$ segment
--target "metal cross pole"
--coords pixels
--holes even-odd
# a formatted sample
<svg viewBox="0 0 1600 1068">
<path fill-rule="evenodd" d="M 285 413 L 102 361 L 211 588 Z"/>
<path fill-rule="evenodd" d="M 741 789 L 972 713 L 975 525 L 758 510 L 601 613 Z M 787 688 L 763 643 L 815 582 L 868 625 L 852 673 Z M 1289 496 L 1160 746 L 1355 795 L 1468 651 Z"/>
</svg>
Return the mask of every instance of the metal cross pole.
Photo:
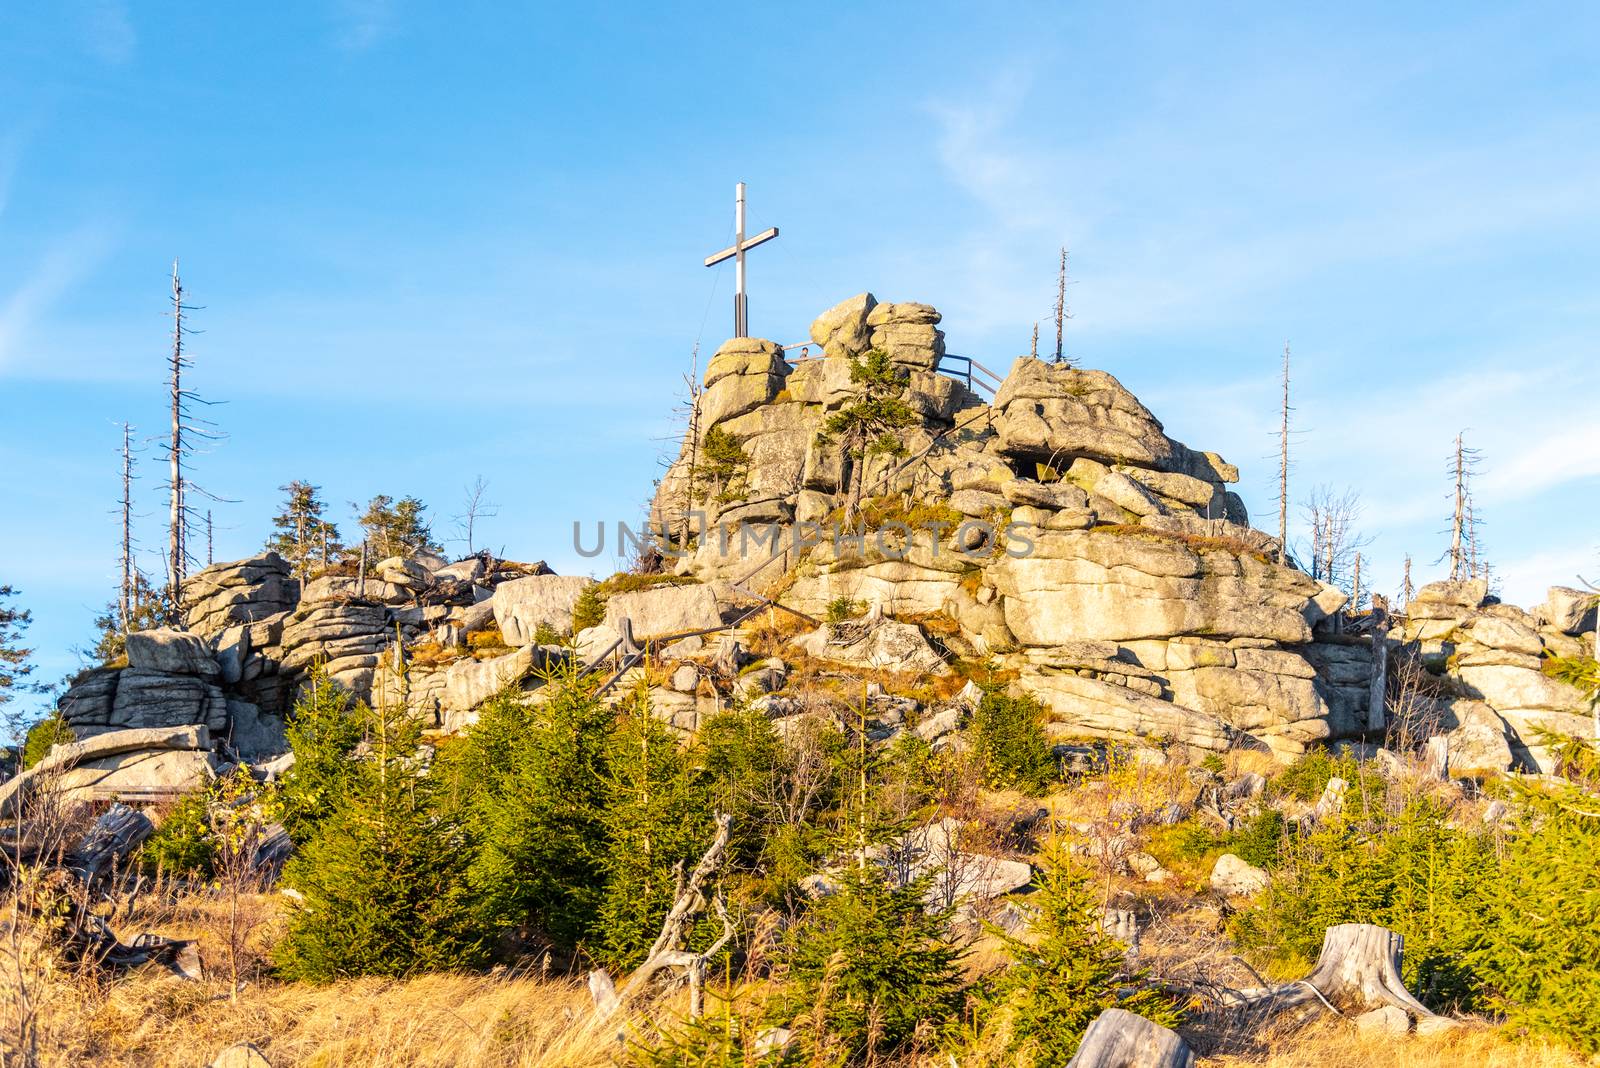
<svg viewBox="0 0 1600 1068">
<path fill-rule="evenodd" d="M 746 270 L 745 263 L 747 251 L 778 236 L 778 227 L 772 227 L 745 240 L 745 183 L 736 183 L 735 241 L 733 245 L 706 258 L 704 266 L 711 267 L 730 258 L 735 258 L 736 278 L 734 305 L 734 337 L 748 337 L 748 310 L 746 288 Z"/>
</svg>

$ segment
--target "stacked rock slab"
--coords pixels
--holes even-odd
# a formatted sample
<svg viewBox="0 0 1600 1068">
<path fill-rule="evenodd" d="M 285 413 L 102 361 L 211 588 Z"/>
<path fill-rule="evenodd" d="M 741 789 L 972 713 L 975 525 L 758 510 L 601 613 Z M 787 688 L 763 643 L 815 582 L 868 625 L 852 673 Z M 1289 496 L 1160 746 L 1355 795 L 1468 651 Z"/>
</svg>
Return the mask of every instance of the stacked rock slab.
<svg viewBox="0 0 1600 1068">
<path fill-rule="evenodd" d="M 299 583 L 291 575 L 289 566 L 277 553 L 269 552 L 259 557 L 209 566 L 186 580 L 183 589 L 185 623 L 188 631 L 211 639 L 230 628 L 253 623 L 290 611 L 299 600 Z"/>
<path fill-rule="evenodd" d="M 659 529 L 695 532 L 674 566 L 711 584 L 737 579 L 758 590 L 783 586 L 782 603 L 817 617 L 841 601 L 871 604 L 896 617 L 939 617 L 944 644 L 961 656 L 998 659 L 1018 672 L 1017 688 L 1036 695 L 1050 708 L 1060 737 L 1165 738 L 1203 748 L 1260 747 L 1289 759 L 1320 739 L 1365 731 L 1372 658 L 1369 639 L 1321 650 L 1322 624 L 1343 605 L 1344 595 L 1277 561 L 1274 539 L 1249 527 L 1244 503 L 1230 488 L 1240 473 L 1219 456 L 1175 442 L 1145 406 L 1109 373 L 1021 357 L 987 404 L 948 368 L 939 312 L 925 304 L 881 302 L 863 293 L 828 310 L 813 323 L 810 336 L 823 355 L 795 362 L 786 378 L 769 362 L 759 367 L 772 383 L 742 389 L 740 405 L 705 399 L 727 388 L 715 374 L 744 354 L 781 355 L 770 343 L 740 338 L 716 358 L 679 458 L 660 487 L 652 512 Z M 894 518 L 857 539 L 831 530 L 850 502 L 851 462 L 819 432 L 828 418 L 858 396 L 850 364 L 875 348 L 884 352 L 906 378 L 903 395 L 919 422 L 901 434 L 902 454 L 865 457 L 861 496 Z M 739 485 L 710 491 L 689 477 L 707 434 L 717 429 L 743 446 L 747 468 Z"/>
<path fill-rule="evenodd" d="M 1433 700 L 1432 723 L 1440 732 L 1439 753 L 1457 753 L 1449 764 L 1458 769 L 1470 766 L 1476 770 L 1500 751 L 1493 736 L 1498 722 L 1514 764 L 1528 770 L 1553 771 L 1554 758 L 1539 738 L 1542 730 L 1586 738 L 1593 736 L 1594 719 L 1586 696 L 1576 688 L 1544 672 L 1546 658 L 1593 655 L 1595 618 L 1588 606 L 1593 595 L 1554 587 L 1545 604 L 1531 613 L 1492 598 L 1483 579 L 1425 585 L 1405 608 L 1405 616 L 1394 637 L 1405 652 L 1414 653 L 1425 668 L 1445 683 L 1447 694 Z M 1431 710 L 1412 713 L 1426 719 Z"/>
<path fill-rule="evenodd" d="M 285 718 L 313 664 L 324 665 L 332 681 L 361 701 L 403 698 L 434 727 L 458 723 L 498 685 L 550 665 L 552 653 L 537 648 L 481 666 L 464 646 L 466 635 L 496 630 L 496 589 L 525 594 L 530 584 L 550 584 L 556 593 L 516 616 L 526 628 L 507 618 L 508 644 L 528 648 L 540 624 L 549 623 L 560 633 L 570 632 L 572 604 L 588 579 L 555 578 L 542 563 L 520 564 L 480 554 L 452 564 L 432 556 L 379 560 L 364 579 L 330 572 L 301 584 L 277 554 L 210 566 L 187 582 L 189 629 L 136 632 L 128 638 L 128 665 L 95 669 L 79 675 L 58 705 L 80 738 L 126 729 L 192 724 L 208 727 L 208 737 L 250 761 L 265 760 L 285 750 Z M 403 682 L 386 669 L 397 643 L 409 650 L 430 643 L 440 648 L 426 664 L 410 666 Z"/>
<path fill-rule="evenodd" d="M 220 670 L 207 643 L 198 636 L 167 629 L 159 629 L 130 635 L 127 644 L 128 666 L 118 669 L 103 669 L 90 672 L 71 688 L 61 701 L 62 712 L 80 739 L 123 729 L 156 728 L 200 724 L 215 732 L 227 731 L 227 704 L 219 682 Z"/>
</svg>

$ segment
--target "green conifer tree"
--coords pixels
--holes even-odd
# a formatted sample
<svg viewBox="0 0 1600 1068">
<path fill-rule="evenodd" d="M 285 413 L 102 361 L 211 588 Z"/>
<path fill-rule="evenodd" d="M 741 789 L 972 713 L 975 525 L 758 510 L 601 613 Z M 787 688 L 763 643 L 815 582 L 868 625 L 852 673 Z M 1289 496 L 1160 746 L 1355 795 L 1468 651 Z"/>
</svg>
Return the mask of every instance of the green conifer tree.
<svg viewBox="0 0 1600 1068">
<path fill-rule="evenodd" d="M 323 665 L 315 664 L 302 684 L 302 694 L 287 718 L 286 736 L 296 761 L 285 776 L 282 790 L 283 826 L 298 844 L 308 842 L 320 825 L 338 808 L 354 775 L 353 754 L 366 733 L 370 712 L 363 706 L 356 706 L 348 693 L 330 680 Z"/>
<path fill-rule="evenodd" d="M 128 632 L 136 632 L 163 626 L 166 621 L 162 592 L 154 588 L 142 572 L 135 568 L 130 575 L 130 596 Z M 120 663 L 125 658 L 126 642 L 119 601 L 111 600 L 94 622 L 97 634 L 96 644 L 88 655 L 95 663 L 108 666 Z"/>
<path fill-rule="evenodd" d="M 1003 687 L 986 687 L 972 719 L 971 730 L 974 751 L 981 762 L 988 785 L 997 788 L 1017 788 L 1038 792 L 1056 776 L 1056 765 L 1051 744 L 1044 729 L 1045 709 L 1032 695 L 1014 696 L 1006 693 Z"/>
<path fill-rule="evenodd" d="M 366 536 L 370 555 L 374 560 L 422 552 L 441 552 L 423 515 L 427 507 L 416 497 L 407 496 L 396 502 L 390 495 L 373 496 L 358 521 Z"/>
<path fill-rule="evenodd" d="M 1168 996 L 1139 986 L 1140 975 L 1125 975 L 1123 948 L 1100 930 L 1097 906 L 1086 875 L 1075 868 L 1067 851 L 1055 842 L 1048 848 L 1038 876 L 1038 890 L 1028 900 L 1037 909 L 1025 939 L 997 931 L 1013 963 L 993 981 L 983 997 L 982 1038 L 1007 1052 L 1006 1062 L 1025 1068 L 1063 1065 L 1072 1058 L 1088 1025 L 1107 1008 L 1121 1008 L 1171 1028 L 1182 1015 Z"/>
<path fill-rule="evenodd" d="M 402 976 L 416 972 L 475 966 L 485 960 L 484 940 L 476 927 L 466 879 L 468 860 L 464 830 L 434 800 L 436 782 L 417 759 L 421 728 L 400 705 L 366 711 L 368 754 L 351 762 L 347 783 L 331 811 L 286 866 L 282 881 L 300 894 L 289 910 L 285 935 L 274 949 L 274 959 L 285 977 L 316 982 L 362 975 Z"/>
<path fill-rule="evenodd" d="M 287 495 L 282 510 L 271 520 L 276 532 L 267 540 L 266 548 L 277 553 L 291 564 L 294 574 L 303 579 L 308 578 L 317 569 L 327 569 L 342 550 L 337 527 L 325 517 L 326 504 L 318 497 L 319 487 L 302 480 L 294 480 L 279 489 Z"/>
<path fill-rule="evenodd" d="M 22 752 L 21 762 L 24 769 L 33 767 L 48 754 L 55 745 L 70 743 L 76 740 L 76 735 L 60 710 L 56 709 L 28 730 Z"/>
<path fill-rule="evenodd" d="M 605 803 L 602 819 L 606 832 L 604 867 L 606 885 L 599 912 L 600 956 L 609 965 L 628 968 L 638 964 L 658 933 L 676 894 L 675 868 L 680 864 L 692 866 L 709 843 L 710 806 L 704 775 L 688 758 L 670 729 L 651 715 L 643 692 L 626 708 L 609 748 Z"/>
<path fill-rule="evenodd" d="M 838 443 L 845 457 L 850 460 L 850 501 L 847 514 L 853 518 L 859 507 L 867 472 L 867 459 L 876 456 L 901 456 L 906 450 L 899 432 L 918 423 L 918 415 L 903 397 L 908 376 L 892 362 L 885 351 L 874 349 L 859 359 L 851 359 L 850 378 L 856 389 L 855 398 L 825 421 L 817 436 L 821 443 Z"/>
<path fill-rule="evenodd" d="M 7 712 L 7 707 L 18 693 L 28 689 L 25 679 L 32 673 L 31 650 L 21 644 L 23 634 L 31 621 L 31 612 L 10 607 L 5 602 L 16 595 L 14 587 L 0 584 L 0 715 L 13 733 L 20 733 L 22 724 Z"/>
<path fill-rule="evenodd" d="M 441 756 L 440 769 L 449 782 L 455 805 L 476 838 L 468 876 L 484 927 L 502 931 L 538 929 L 560 945 L 575 946 L 593 929 L 602 891 L 604 777 L 613 713 L 592 693 L 592 687 L 570 671 L 546 682 L 552 696 L 535 706 L 506 693 L 487 702 L 467 736 Z"/>
<path fill-rule="evenodd" d="M 819 1064 L 841 1058 L 874 1060 L 903 1050 L 919 1039 L 930 1040 L 953 1021 L 962 1004 L 961 951 L 950 942 L 947 913 L 927 910 L 927 880 L 897 887 L 890 884 L 877 864 L 863 861 L 835 875 L 835 892 L 817 902 L 786 935 L 782 955 L 784 981 L 771 1007 L 775 1017 L 792 1025 Z"/>
</svg>

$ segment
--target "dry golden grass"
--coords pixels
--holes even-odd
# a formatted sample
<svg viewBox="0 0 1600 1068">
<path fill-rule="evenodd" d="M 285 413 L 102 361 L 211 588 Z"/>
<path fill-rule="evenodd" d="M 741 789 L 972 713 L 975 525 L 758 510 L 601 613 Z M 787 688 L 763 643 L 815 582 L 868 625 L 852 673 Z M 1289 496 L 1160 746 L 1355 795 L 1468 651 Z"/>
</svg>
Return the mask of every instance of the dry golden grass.
<svg viewBox="0 0 1600 1068">
<path fill-rule="evenodd" d="M 1199 1058 L 1199 1068 L 1583 1068 L 1594 1063 L 1562 1047 L 1538 1041 L 1514 1041 L 1498 1031 L 1482 1025 L 1467 1025 L 1437 1036 L 1364 1036 L 1347 1024 L 1329 1023 L 1291 1034 L 1267 1035 L 1262 1041 L 1269 1051 L 1254 1055 L 1233 1055 Z"/>
</svg>

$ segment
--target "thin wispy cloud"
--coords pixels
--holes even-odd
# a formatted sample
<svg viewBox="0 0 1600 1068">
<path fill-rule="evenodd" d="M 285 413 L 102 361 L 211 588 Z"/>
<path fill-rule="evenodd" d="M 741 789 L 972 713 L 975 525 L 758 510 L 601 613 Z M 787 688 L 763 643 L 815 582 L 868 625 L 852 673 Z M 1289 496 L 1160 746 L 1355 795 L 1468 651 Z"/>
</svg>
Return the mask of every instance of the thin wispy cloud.
<svg viewBox="0 0 1600 1068">
<path fill-rule="evenodd" d="M 336 0 L 334 11 L 336 24 L 335 43 L 340 49 L 349 52 L 363 52 L 375 46 L 391 31 L 394 13 L 391 0 Z"/>
<path fill-rule="evenodd" d="M 26 369 L 29 363 L 28 351 L 35 327 L 61 297 L 90 273 L 103 259 L 111 244 L 110 232 L 99 226 L 87 226 L 58 241 L 43 254 L 27 273 L 25 278 L 8 293 L 0 294 L 0 376 Z"/>
<path fill-rule="evenodd" d="M 82 16 L 85 46 L 91 55 L 109 64 L 120 65 L 129 62 L 136 54 L 138 39 L 125 0 L 87 0 Z"/>
</svg>

